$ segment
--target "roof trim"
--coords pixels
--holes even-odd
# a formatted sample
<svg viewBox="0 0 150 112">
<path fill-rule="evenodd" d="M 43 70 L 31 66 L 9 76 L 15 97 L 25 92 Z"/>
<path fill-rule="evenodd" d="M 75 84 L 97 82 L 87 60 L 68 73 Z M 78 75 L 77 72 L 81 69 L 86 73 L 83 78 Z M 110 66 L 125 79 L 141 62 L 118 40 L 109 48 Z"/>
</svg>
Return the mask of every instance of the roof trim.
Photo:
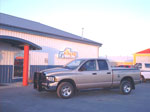
<svg viewBox="0 0 150 112">
<path fill-rule="evenodd" d="M 2 42 L 10 43 L 12 45 L 21 49 L 24 49 L 24 45 L 29 45 L 30 50 L 41 50 L 43 49 L 39 46 L 29 41 L 19 38 L 11 36 L 1 35 L 0 36 L 0 40 L 4 41 Z"/>
<path fill-rule="evenodd" d="M 84 37 L 81 41 L 81 39 L 79 40 L 80 39 L 70 38 L 63 36 L 52 34 L 42 32 L 26 29 L 17 27 L 5 25 L 3 24 L 2 26 L 0 23 L 0 28 L 3 29 L 9 30 L 12 31 L 20 32 L 36 35 L 43 36 L 56 39 L 60 39 L 69 41 L 83 43 L 93 45 L 100 46 L 101 48 L 102 44 L 100 43 L 99 43 L 92 41 L 86 41 Z"/>
<path fill-rule="evenodd" d="M 136 53 L 137 54 L 150 54 L 150 48 L 143 50 Z"/>
<path fill-rule="evenodd" d="M 1 17 L 0 22 L 0 28 L 5 29 L 11 30 L 14 31 L 22 32 L 36 35 L 45 36 L 52 38 L 60 39 L 65 40 L 76 42 L 88 44 L 92 45 L 101 46 L 102 46 L 102 44 L 91 40 L 89 39 L 83 38 L 77 35 L 72 34 L 58 29 L 52 27 L 47 25 L 42 24 L 38 22 L 36 22 L 29 20 L 13 16 L 1 13 L 0 14 Z"/>
</svg>

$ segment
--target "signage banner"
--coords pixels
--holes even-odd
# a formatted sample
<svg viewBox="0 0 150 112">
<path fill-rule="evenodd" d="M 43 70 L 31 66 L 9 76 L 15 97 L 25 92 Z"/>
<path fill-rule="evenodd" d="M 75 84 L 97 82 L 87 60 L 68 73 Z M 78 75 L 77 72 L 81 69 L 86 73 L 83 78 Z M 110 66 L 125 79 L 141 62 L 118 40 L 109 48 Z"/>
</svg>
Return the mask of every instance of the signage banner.
<svg viewBox="0 0 150 112">
<path fill-rule="evenodd" d="M 63 51 L 59 51 L 58 56 L 58 58 L 77 58 L 78 57 L 78 53 L 74 51 L 73 52 L 71 48 L 65 48 L 65 50 Z"/>
</svg>

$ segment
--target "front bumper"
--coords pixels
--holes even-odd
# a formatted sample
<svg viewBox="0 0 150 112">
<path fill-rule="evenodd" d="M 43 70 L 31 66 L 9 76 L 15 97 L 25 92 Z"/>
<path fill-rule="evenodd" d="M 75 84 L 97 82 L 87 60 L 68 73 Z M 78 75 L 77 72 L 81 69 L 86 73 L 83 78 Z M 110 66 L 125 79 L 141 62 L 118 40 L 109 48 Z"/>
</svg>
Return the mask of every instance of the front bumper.
<svg viewBox="0 0 150 112">
<path fill-rule="evenodd" d="M 53 83 L 48 81 L 47 79 L 46 81 L 46 77 L 44 73 L 40 73 L 36 72 L 34 74 L 34 81 L 33 79 L 34 85 L 33 83 L 34 89 L 37 89 L 39 91 L 56 91 L 58 82 L 53 82 Z"/>
<path fill-rule="evenodd" d="M 48 83 L 42 83 L 42 86 L 43 90 L 48 91 L 56 91 L 58 82 L 50 83 L 46 82 Z"/>
</svg>

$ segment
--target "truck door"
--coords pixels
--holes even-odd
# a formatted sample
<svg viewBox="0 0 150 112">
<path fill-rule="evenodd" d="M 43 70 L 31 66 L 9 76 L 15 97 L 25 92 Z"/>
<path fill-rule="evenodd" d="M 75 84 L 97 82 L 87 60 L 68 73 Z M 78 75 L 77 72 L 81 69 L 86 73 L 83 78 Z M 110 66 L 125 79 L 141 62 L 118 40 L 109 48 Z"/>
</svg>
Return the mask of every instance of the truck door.
<svg viewBox="0 0 150 112">
<path fill-rule="evenodd" d="M 80 67 L 78 71 L 78 75 L 76 77 L 77 81 L 76 79 L 76 84 L 78 87 L 78 88 L 82 89 L 91 88 L 95 87 L 95 80 L 97 73 L 97 65 L 96 67 L 97 63 L 96 65 L 96 60 L 89 60 L 87 61 Z"/>
<path fill-rule="evenodd" d="M 112 83 L 112 70 L 110 69 L 106 60 L 99 59 L 98 61 L 97 59 L 98 67 L 97 78 L 95 80 L 97 81 L 95 81 L 98 85 L 100 87 L 110 87 Z"/>
</svg>

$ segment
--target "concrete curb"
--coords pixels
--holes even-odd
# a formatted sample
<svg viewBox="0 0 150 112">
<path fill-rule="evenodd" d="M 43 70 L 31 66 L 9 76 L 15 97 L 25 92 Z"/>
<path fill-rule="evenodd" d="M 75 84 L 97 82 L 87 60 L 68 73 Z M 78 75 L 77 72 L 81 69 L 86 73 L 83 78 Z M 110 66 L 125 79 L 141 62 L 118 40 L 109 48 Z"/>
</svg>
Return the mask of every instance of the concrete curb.
<svg viewBox="0 0 150 112">
<path fill-rule="evenodd" d="M 15 82 L 13 83 L 8 83 L 0 84 L 0 89 L 11 88 L 24 87 L 26 86 L 23 86 L 22 82 Z M 29 85 L 33 84 L 31 83 L 27 84 Z"/>
</svg>

